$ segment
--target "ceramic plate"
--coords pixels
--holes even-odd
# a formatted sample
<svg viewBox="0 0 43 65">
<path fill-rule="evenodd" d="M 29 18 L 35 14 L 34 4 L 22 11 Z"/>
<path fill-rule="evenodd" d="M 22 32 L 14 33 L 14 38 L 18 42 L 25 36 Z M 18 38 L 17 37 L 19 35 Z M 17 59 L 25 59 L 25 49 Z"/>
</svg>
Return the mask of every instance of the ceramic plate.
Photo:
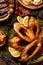
<svg viewBox="0 0 43 65">
<path fill-rule="evenodd" d="M 24 4 L 22 1 L 23 0 L 18 0 L 19 3 L 25 7 L 31 9 L 37 9 L 43 7 L 43 2 L 42 4 L 37 6 L 33 5 L 29 5 L 29 6 Z"/>
</svg>

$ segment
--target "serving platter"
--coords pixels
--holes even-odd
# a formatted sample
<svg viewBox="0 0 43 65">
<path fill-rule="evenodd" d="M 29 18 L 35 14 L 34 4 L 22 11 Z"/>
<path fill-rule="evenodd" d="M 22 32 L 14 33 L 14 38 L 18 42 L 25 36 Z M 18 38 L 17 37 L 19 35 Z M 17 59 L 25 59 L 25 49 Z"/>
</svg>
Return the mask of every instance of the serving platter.
<svg viewBox="0 0 43 65">
<path fill-rule="evenodd" d="M 37 6 L 33 5 L 26 5 L 21 1 L 23 0 L 18 0 L 19 3 L 23 6 L 29 9 L 38 9 L 42 7 L 43 7 L 43 2 L 42 4 Z"/>
</svg>

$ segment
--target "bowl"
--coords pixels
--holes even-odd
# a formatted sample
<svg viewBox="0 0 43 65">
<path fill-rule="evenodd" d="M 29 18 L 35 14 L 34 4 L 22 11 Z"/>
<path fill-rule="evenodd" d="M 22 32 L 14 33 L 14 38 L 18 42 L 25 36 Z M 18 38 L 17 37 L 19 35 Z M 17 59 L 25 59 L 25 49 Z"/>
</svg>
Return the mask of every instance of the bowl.
<svg viewBox="0 0 43 65">
<path fill-rule="evenodd" d="M 23 6 L 29 9 L 38 9 L 43 7 L 43 3 L 40 5 L 36 5 L 38 6 L 34 5 L 29 4 L 31 5 L 25 5 L 22 0 L 18 0 L 19 3 Z"/>
</svg>

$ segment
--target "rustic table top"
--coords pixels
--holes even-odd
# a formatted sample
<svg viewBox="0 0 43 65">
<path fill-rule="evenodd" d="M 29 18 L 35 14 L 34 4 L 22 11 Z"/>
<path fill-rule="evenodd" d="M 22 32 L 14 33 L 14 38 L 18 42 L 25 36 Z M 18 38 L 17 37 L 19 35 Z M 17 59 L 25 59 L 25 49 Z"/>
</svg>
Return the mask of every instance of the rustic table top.
<svg viewBox="0 0 43 65">
<path fill-rule="evenodd" d="M 37 13 L 34 15 L 35 14 L 29 14 L 29 16 L 33 15 L 31 16 L 35 16 L 36 15 L 37 18 L 38 13 L 37 12 L 43 11 L 43 7 L 39 9 L 35 10 L 28 9 L 22 6 L 18 1 L 19 0 L 13 0 L 15 1 L 14 4 L 14 13 L 17 6 L 18 7 L 23 10 L 23 12 L 25 11 L 26 10 L 30 11 L 32 13 L 32 12 L 36 12 Z M 29 64 L 32 65 L 43 65 L 43 61 L 35 64 Z M 25 16 L 24 13 L 21 13 L 23 14 L 19 13 L 20 16 Z M 41 17 L 39 15 L 39 17 L 43 19 L 43 13 Z M 0 65 L 1 65 L 2 60 L 0 58 L 1 63 L 0 61 Z M 20 64 L 23 65 L 27 65 L 24 63 Z M 18 65 L 20 65 L 19 63 Z M 13 65 L 14 65 L 14 64 L 13 63 Z"/>
</svg>

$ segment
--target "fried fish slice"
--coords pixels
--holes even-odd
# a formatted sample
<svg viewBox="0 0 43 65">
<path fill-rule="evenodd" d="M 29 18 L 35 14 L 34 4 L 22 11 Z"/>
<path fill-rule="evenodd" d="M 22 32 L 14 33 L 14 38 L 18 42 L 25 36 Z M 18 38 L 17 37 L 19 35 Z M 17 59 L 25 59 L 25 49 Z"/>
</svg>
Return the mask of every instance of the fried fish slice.
<svg viewBox="0 0 43 65">
<path fill-rule="evenodd" d="M 37 20 L 33 17 L 30 17 L 29 26 L 30 29 L 34 32 L 35 36 L 35 38 L 38 38 L 40 31 L 40 27 Z"/>
<path fill-rule="evenodd" d="M 3 46 L 6 40 L 6 36 L 3 31 L 0 30 L 0 47 Z"/>
<path fill-rule="evenodd" d="M 21 60 L 23 62 L 27 61 L 34 57 L 37 53 L 37 51 L 38 53 L 41 47 L 41 42 L 39 42 L 36 40 L 34 40 L 34 41 L 26 46 L 22 52 L 21 57 L 20 61 Z M 37 46 L 34 48 L 32 47 Z"/>
<path fill-rule="evenodd" d="M 25 27 L 19 23 L 15 22 L 17 23 L 14 23 L 13 28 L 19 37 L 25 41 L 30 42 L 32 42 L 33 41 L 35 37 L 34 36 L 33 31 L 32 31 L 29 29 Z"/>
<path fill-rule="evenodd" d="M 18 49 L 19 50 L 23 50 L 24 48 L 25 47 L 21 45 L 21 39 L 19 37 L 15 37 L 9 40 L 9 44 L 14 48 Z M 23 42 L 22 41 L 22 43 L 23 43 Z"/>
</svg>

